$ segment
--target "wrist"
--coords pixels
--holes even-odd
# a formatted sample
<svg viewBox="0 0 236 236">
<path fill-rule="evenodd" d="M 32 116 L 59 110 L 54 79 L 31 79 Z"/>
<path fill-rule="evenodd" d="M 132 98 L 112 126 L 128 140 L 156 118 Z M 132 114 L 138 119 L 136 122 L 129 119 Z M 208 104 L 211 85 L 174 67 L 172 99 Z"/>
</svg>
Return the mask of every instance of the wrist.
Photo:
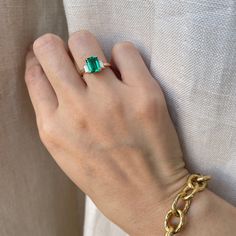
<svg viewBox="0 0 236 236">
<path fill-rule="evenodd" d="M 235 207 L 231 205 L 225 201 L 209 190 L 205 188 L 207 183 L 206 181 L 210 178 L 207 176 L 203 176 L 194 174 L 189 177 L 186 185 L 182 191 L 177 196 L 172 205 L 171 209 L 168 213 L 165 219 L 165 226 L 166 230 L 172 235 L 171 232 L 175 233 L 180 232 L 181 236 L 192 236 L 197 234 L 203 236 L 207 236 L 212 235 L 216 236 L 225 235 L 231 235 L 236 230 L 235 221 L 236 212 L 235 211 Z M 181 207 L 175 204 L 181 199 L 184 204 L 185 205 Z M 174 218 L 179 218 L 177 220 L 177 224 L 173 223 Z"/>
<path fill-rule="evenodd" d="M 185 236 L 193 236 L 197 235 L 206 236 L 215 235 L 213 236 L 230 235 L 236 231 L 236 226 L 235 222 L 236 216 L 236 208 L 225 201 L 209 190 L 205 188 L 205 190 L 201 192 L 196 194 L 193 199 L 189 209 L 185 217 L 186 223 L 181 231 L 178 235 Z M 144 230 L 137 231 L 130 236 L 149 235 L 149 236 L 160 235 L 164 235 L 165 233 L 164 227 L 163 225 L 166 213 L 170 208 L 177 194 L 161 205 L 158 209 L 154 207 L 152 213 L 147 217 L 145 221 L 148 222 L 148 227 L 141 228 Z"/>
<path fill-rule="evenodd" d="M 181 236 L 193 236 L 197 235 L 206 236 L 215 235 L 213 236 L 231 235 L 236 229 L 235 225 L 236 213 L 235 207 L 231 205 L 225 201 L 209 190 L 205 189 L 204 191 L 196 195 L 195 199 L 193 199 L 191 206 L 188 213 L 186 217 L 187 222 L 184 229 L 181 233 Z"/>
<path fill-rule="evenodd" d="M 199 235 L 203 235 L 201 236 L 207 235 L 209 236 L 209 233 L 207 225 L 205 226 L 204 222 L 207 222 L 211 216 L 210 216 L 212 208 L 216 207 L 215 204 L 211 204 L 213 203 L 212 194 L 212 192 L 207 189 L 204 190 L 204 191 L 196 195 L 191 204 L 191 206 L 186 216 L 186 224 L 182 232 L 181 233 L 182 236 L 189 236 L 198 234 Z M 203 234 L 206 233 L 208 234 Z"/>
<path fill-rule="evenodd" d="M 180 190 L 185 184 L 188 178 L 189 174 L 188 170 L 184 170 L 180 176 L 180 177 L 176 183 L 171 183 L 171 187 L 167 187 L 163 188 L 164 197 L 162 201 L 158 202 L 154 200 L 158 198 L 153 197 L 152 206 L 144 207 L 149 209 L 148 211 L 144 211 L 140 212 L 142 220 L 138 220 L 137 223 L 137 227 L 133 228 L 132 232 L 128 232 L 130 236 L 140 236 L 147 235 L 149 236 L 164 235 L 164 222 L 165 216 L 173 201 L 179 192 Z M 150 194 L 152 195 L 154 196 L 154 194 Z"/>
</svg>

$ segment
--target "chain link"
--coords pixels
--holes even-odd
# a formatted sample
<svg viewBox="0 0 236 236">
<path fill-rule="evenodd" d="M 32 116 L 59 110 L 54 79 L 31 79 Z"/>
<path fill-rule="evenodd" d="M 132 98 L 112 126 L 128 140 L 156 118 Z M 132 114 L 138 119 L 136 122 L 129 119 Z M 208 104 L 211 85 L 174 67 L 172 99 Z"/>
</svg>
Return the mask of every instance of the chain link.
<svg viewBox="0 0 236 236">
<path fill-rule="evenodd" d="M 172 204 L 171 208 L 167 213 L 165 219 L 164 226 L 166 231 L 165 236 L 172 236 L 181 231 L 183 228 L 185 224 L 185 216 L 190 208 L 191 202 L 196 193 L 203 191 L 207 186 L 208 182 L 211 178 L 210 176 L 205 176 L 198 174 L 193 174 L 188 177 L 188 178 L 187 182 L 183 188 L 178 194 L 174 200 Z M 175 217 L 178 223 L 179 224 L 174 224 L 172 223 Z M 181 208 L 179 207 L 178 209 L 178 205 L 180 206 L 181 204 Z"/>
</svg>

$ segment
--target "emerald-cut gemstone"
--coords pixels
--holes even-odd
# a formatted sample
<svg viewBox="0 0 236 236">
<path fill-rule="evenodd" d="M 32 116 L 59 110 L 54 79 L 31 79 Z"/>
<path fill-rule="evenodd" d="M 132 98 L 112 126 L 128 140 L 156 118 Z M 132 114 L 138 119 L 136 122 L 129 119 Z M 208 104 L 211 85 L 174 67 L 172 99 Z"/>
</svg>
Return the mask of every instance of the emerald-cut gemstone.
<svg viewBox="0 0 236 236">
<path fill-rule="evenodd" d="M 103 63 L 101 61 L 100 62 L 96 56 L 92 56 L 86 59 L 85 72 L 94 73 L 101 71 L 103 67 Z"/>
</svg>

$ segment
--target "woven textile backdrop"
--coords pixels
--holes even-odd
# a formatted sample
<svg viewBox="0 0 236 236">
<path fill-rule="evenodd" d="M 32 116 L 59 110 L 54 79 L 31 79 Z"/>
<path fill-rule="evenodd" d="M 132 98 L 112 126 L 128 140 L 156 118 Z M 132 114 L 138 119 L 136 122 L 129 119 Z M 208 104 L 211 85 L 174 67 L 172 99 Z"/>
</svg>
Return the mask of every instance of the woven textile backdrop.
<svg viewBox="0 0 236 236">
<path fill-rule="evenodd" d="M 37 37 L 47 32 L 53 32 L 66 39 L 66 35 L 81 29 L 88 29 L 97 36 L 109 61 L 112 45 L 118 41 L 129 40 L 136 44 L 154 77 L 158 80 L 165 93 L 171 116 L 178 131 L 184 151 L 188 168 L 192 171 L 210 174 L 215 177 L 210 184 L 210 188 L 232 204 L 236 205 L 236 0 L 230 0 L 63 0 L 38 0 L 0 0 L 0 129 L 0 236 L 82 236 L 82 205 L 81 192 L 69 181 L 52 160 L 39 140 L 33 111 L 24 82 L 24 55 L 29 44 Z M 84 236 L 125 236 L 124 232 L 103 216 L 91 200 L 87 196 L 84 227 Z"/>
<path fill-rule="evenodd" d="M 185 153 L 185 159 L 190 170 L 211 174 L 214 178 L 209 187 L 231 203 L 236 204 L 236 0 L 230 0 L 116 0 L 97 0 L 93 1 L 83 0 L 64 0 L 65 8 L 69 31 L 71 33 L 80 29 L 87 29 L 93 32 L 99 39 L 108 59 L 113 44 L 118 41 L 127 40 L 134 42 L 141 52 L 154 77 L 159 81 L 166 95 L 171 115 L 180 136 Z M 96 208 L 89 198 L 87 198 L 86 207 L 85 236 L 120 236 L 125 234 L 110 223 Z"/>
</svg>

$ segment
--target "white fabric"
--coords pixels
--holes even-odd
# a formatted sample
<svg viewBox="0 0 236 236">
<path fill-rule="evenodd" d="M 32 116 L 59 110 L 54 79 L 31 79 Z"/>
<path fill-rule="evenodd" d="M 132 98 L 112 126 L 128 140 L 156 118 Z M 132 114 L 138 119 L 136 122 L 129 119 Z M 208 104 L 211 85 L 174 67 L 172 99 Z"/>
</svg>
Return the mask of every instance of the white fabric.
<svg viewBox="0 0 236 236">
<path fill-rule="evenodd" d="M 190 170 L 212 175 L 213 179 L 210 184 L 210 188 L 229 202 L 236 204 L 236 4 L 235 0 L 155 0 L 93 0 L 64 0 L 66 15 L 70 33 L 82 29 L 87 29 L 93 32 L 101 42 L 108 59 L 110 58 L 110 52 L 113 44 L 119 41 L 128 40 L 134 42 L 141 52 L 154 77 L 159 81 L 165 93 L 171 115 L 179 134 L 184 151 L 186 163 Z M 84 236 L 121 236 L 125 234 L 103 216 L 91 201 L 87 198 Z"/>
</svg>

